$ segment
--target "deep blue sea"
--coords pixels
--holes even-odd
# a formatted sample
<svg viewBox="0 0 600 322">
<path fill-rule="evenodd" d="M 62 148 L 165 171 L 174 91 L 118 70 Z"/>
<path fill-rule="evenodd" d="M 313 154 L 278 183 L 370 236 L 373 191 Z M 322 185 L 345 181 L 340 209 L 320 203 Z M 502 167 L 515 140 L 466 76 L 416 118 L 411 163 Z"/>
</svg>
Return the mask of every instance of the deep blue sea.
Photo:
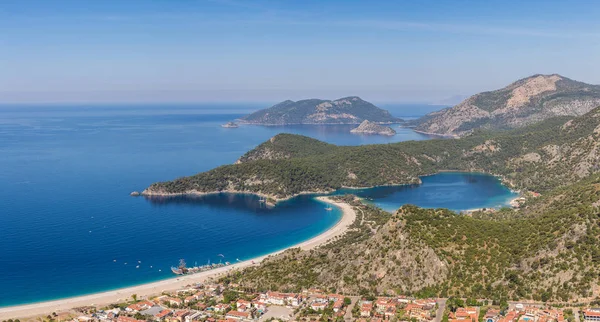
<svg viewBox="0 0 600 322">
<path fill-rule="evenodd" d="M 143 189 L 153 182 L 189 175 L 233 162 L 245 152 L 278 133 L 284 132 L 302 134 L 339 145 L 353 145 L 431 139 L 408 129 L 397 128 L 398 134 L 392 137 L 354 135 L 348 132 L 353 126 L 301 126 L 279 127 L 245 126 L 235 129 L 220 128 L 221 124 L 268 105 L 246 104 L 197 105 L 25 106 L 0 106 L 0 291 L 0 307 L 67 297 L 108 290 L 172 277 L 169 268 L 184 257 L 189 264 L 210 262 L 244 260 L 278 250 L 316 236 L 336 223 L 341 215 L 338 210 L 324 211 L 325 205 L 306 195 L 284 202 L 271 209 L 263 208 L 254 196 L 225 194 L 191 198 L 180 197 L 161 202 L 129 197 L 130 191 Z M 446 207 L 457 210 L 503 205 L 513 195 L 492 176 L 458 173 L 444 173 L 423 178 L 423 185 L 375 188 L 355 192 L 388 210 L 393 210 L 406 203 L 429 207 Z M 417 105 L 387 105 L 391 112 L 400 117 L 416 117 L 437 108 Z"/>
</svg>

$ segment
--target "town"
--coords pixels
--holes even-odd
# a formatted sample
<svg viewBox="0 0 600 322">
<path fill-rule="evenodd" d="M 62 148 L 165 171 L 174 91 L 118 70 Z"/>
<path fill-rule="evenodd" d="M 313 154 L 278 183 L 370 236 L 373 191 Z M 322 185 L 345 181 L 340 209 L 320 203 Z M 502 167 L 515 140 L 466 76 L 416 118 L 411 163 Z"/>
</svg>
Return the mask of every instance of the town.
<svg viewBox="0 0 600 322">
<path fill-rule="evenodd" d="M 532 304 L 512 302 L 494 303 L 494 301 L 456 298 L 442 299 L 429 298 L 419 299 L 407 296 L 394 296 L 382 297 L 347 295 L 332 293 L 317 289 L 310 289 L 297 293 L 286 293 L 273 291 L 257 292 L 243 290 L 232 284 L 209 283 L 193 285 L 173 292 L 165 292 L 160 295 L 143 299 L 134 294 L 128 300 L 105 307 L 86 306 L 77 308 L 66 312 L 52 313 L 44 317 L 36 317 L 30 321 L 115 322 L 131 322 L 154 321 L 185 322 L 201 321 L 214 322 L 289 321 L 356 321 L 365 322 L 396 321 L 419 322 L 600 322 L 600 308 L 574 307 L 554 307 L 540 303 Z M 2 321 L 5 322 L 22 322 L 18 319 Z"/>
</svg>

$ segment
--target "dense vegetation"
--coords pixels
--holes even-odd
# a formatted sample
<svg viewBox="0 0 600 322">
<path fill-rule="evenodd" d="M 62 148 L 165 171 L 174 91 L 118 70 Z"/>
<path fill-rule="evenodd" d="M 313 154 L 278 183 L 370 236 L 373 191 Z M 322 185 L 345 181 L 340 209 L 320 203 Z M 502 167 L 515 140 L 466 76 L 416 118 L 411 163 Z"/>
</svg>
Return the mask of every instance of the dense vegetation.
<svg viewBox="0 0 600 322">
<path fill-rule="evenodd" d="M 492 132 L 478 131 L 467 137 L 454 140 L 413 141 L 382 145 L 350 146 L 336 146 L 298 135 L 280 134 L 243 156 L 238 164 L 219 167 L 210 171 L 168 182 L 152 184 L 145 193 L 171 193 L 227 191 L 240 191 L 260 193 L 275 198 L 286 198 L 302 192 L 329 191 L 343 187 L 360 187 L 380 185 L 418 183 L 419 176 L 445 170 L 480 171 L 502 176 L 505 182 L 513 187 L 545 192 L 557 186 L 572 183 L 597 170 L 600 156 L 598 140 L 600 132 L 595 129 L 600 123 L 600 108 L 571 121 L 564 117 L 551 119 L 531 127 L 505 132 Z"/>
<path fill-rule="evenodd" d="M 505 182 L 516 187 L 543 192 L 541 197 L 528 199 L 520 210 L 505 209 L 493 213 L 477 212 L 465 217 L 444 209 L 424 209 L 407 205 L 394 214 L 363 204 L 348 195 L 345 200 L 356 208 L 358 218 L 347 234 L 324 246 L 310 251 L 293 249 L 268 260 L 260 266 L 226 277 L 248 288 L 293 291 L 314 286 L 350 294 L 410 293 L 421 296 L 489 297 L 499 302 L 521 298 L 548 301 L 564 301 L 598 296 L 600 275 L 600 173 L 600 107 L 579 118 L 554 118 L 530 127 L 504 132 L 475 131 L 471 136 L 454 140 L 438 140 L 352 147 L 338 147 L 297 135 L 279 135 L 246 154 L 238 164 L 220 167 L 194 176 L 152 185 L 148 190 L 153 193 L 177 193 L 189 191 L 235 190 L 256 192 L 278 197 L 286 197 L 305 191 L 333 190 L 343 186 L 364 186 L 416 182 L 419 175 L 450 169 L 484 171 L 502 176 Z"/>
<path fill-rule="evenodd" d="M 268 260 L 259 267 L 235 273 L 224 280 L 238 282 L 245 287 L 258 290 L 275 289 L 286 291 L 297 291 L 303 288 L 315 287 L 352 294 L 368 295 L 406 293 L 422 296 L 444 296 L 488 298 L 501 302 L 513 299 L 528 299 L 559 302 L 596 296 L 593 292 L 600 279 L 600 215 L 597 205 L 600 198 L 600 175 L 594 175 L 578 183 L 552 192 L 540 198 L 532 200 L 522 209 L 517 211 L 506 209 L 497 214 L 477 213 L 472 216 L 460 215 L 444 209 L 422 209 L 408 204 L 391 215 L 346 196 L 345 200 L 354 206 L 358 216 L 350 231 L 344 236 L 316 250 L 304 251 L 293 249 Z"/>
<path fill-rule="evenodd" d="M 391 115 L 388 111 L 381 109 L 374 105 L 357 97 L 353 96 L 334 100 L 308 99 L 295 102 L 290 100 L 285 101 L 266 109 L 260 110 L 242 118 L 243 122 L 255 124 L 319 124 L 323 123 L 348 124 L 358 124 L 365 120 L 383 123 L 393 123 L 402 122 L 402 120 Z"/>
</svg>

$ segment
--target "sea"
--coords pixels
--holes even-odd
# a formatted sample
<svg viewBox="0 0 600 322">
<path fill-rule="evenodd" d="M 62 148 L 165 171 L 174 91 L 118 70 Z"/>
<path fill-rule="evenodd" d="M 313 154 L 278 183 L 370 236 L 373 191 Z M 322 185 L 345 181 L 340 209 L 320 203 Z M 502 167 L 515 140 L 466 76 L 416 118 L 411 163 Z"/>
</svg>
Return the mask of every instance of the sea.
<svg viewBox="0 0 600 322">
<path fill-rule="evenodd" d="M 309 239 L 327 230 L 340 220 L 341 212 L 336 208 L 327 212 L 327 206 L 308 195 L 282 202 L 271 208 L 265 207 L 256 196 L 245 194 L 222 194 L 154 200 L 129 196 L 130 192 L 142 190 L 152 183 L 189 175 L 234 162 L 244 153 L 278 133 L 301 134 L 338 145 L 380 144 L 411 140 L 427 140 L 433 138 L 396 125 L 397 135 L 391 137 L 350 134 L 351 126 L 265 126 L 243 125 L 238 128 L 221 128 L 222 124 L 270 104 L 191 104 L 33 105 L 0 105 L 0 282 L 0 307 L 58 299 L 125 287 L 174 277 L 169 268 L 184 258 L 189 265 L 242 261 L 282 249 Z M 422 178 L 423 184 L 350 191 L 391 212 L 406 203 L 427 207 L 444 207 L 459 211 L 473 208 L 502 207 L 515 195 L 493 176 L 468 173 L 442 173 Z M 400 105 L 382 105 L 396 116 L 411 119 L 442 107 L 416 104 Z"/>
</svg>

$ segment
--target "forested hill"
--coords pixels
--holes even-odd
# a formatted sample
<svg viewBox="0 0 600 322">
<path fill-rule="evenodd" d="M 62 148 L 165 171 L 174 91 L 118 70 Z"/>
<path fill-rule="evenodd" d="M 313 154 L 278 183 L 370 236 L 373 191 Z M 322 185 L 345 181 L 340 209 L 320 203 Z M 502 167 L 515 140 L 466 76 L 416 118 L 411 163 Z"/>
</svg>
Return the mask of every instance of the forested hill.
<svg viewBox="0 0 600 322">
<path fill-rule="evenodd" d="M 402 122 L 403 120 L 392 116 L 389 112 L 374 105 L 355 96 L 332 100 L 310 99 L 295 102 L 290 100 L 285 101 L 266 109 L 260 110 L 251 114 L 241 118 L 241 122 L 252 124 L 276 125 L 295 124 L 359 124 L 365 120 L 378 123 L 395 123 Z"/>
<path fill-rule="evenodd" d="M 481 171 L 503 176 L 505 182 L 516 188 L 523 188 L 543 192 L 558 186 L 574 182 L 598 170 L 600 158 L 599 144 L 600 134 L 600 107 L 583 116 L 570 120 L 566 118 L 554 118 L 532 126 L 507 132 L 494 133 L 478 132 L 462 139 L 446 140 L 412 141 L 381 145 L 351 146 L 335 146 L 302 136 L 285 134 L 278 135 L 244 155 L 237 164 L 222 166 L 209 171 L 167 182 L 155 183 L 143 192 L 147 195 L 197 193 L 223 191 L 252 192 L 278 199 L 286 198 L 304 192 L 315 192 L 330 191 L 344 186 L 361 187 L 392 184 L 418 183 L 419 176 L 444 170 Z"/>
<path fill-rule="evenodd" d="M 409 205 L 401 207 L 394 215 L 346 196 L 344 201 L 353 205 L 361 216 L 344 236 L 315 250 L 301 251 L 297 248 L 268 259 L 260 265 L 232 275 L 224 280 L 239 283 L 242 287 L 260 290 L 298 291 L 313 287 L 349 294 L 373 295 L 410 294 L 422 297 L 468 297 L 492 299 L 496 302 L 511 300 L 562 301 L 576 300 L 587 301 L 600 296 L 600 179 L 599 175 L 595 174 L 574 184 L 553 190 L 538 198 L 529 200 L 520 210 L 505 209 L 494 213 L 476 213 L 471 216 L 459 214 L 443 209 L 424 209 Z"/>
<path fill-rule="evenodd" d="M 416 130 L 431 133 L 456 136 L 462 136 L 476 129 L 503 130 L 524 127 L 556 116 L 581 116 L 600 104 L 600 86 L 588 84 L 572 80 L 560 75 L 555 74 L 551 75 L 535 75 L 517 81 L 501 89 L 477 94 L 468 98 L 456 106 L 432 113 L 412 123 L 416 125 Z"/>
</svg>

